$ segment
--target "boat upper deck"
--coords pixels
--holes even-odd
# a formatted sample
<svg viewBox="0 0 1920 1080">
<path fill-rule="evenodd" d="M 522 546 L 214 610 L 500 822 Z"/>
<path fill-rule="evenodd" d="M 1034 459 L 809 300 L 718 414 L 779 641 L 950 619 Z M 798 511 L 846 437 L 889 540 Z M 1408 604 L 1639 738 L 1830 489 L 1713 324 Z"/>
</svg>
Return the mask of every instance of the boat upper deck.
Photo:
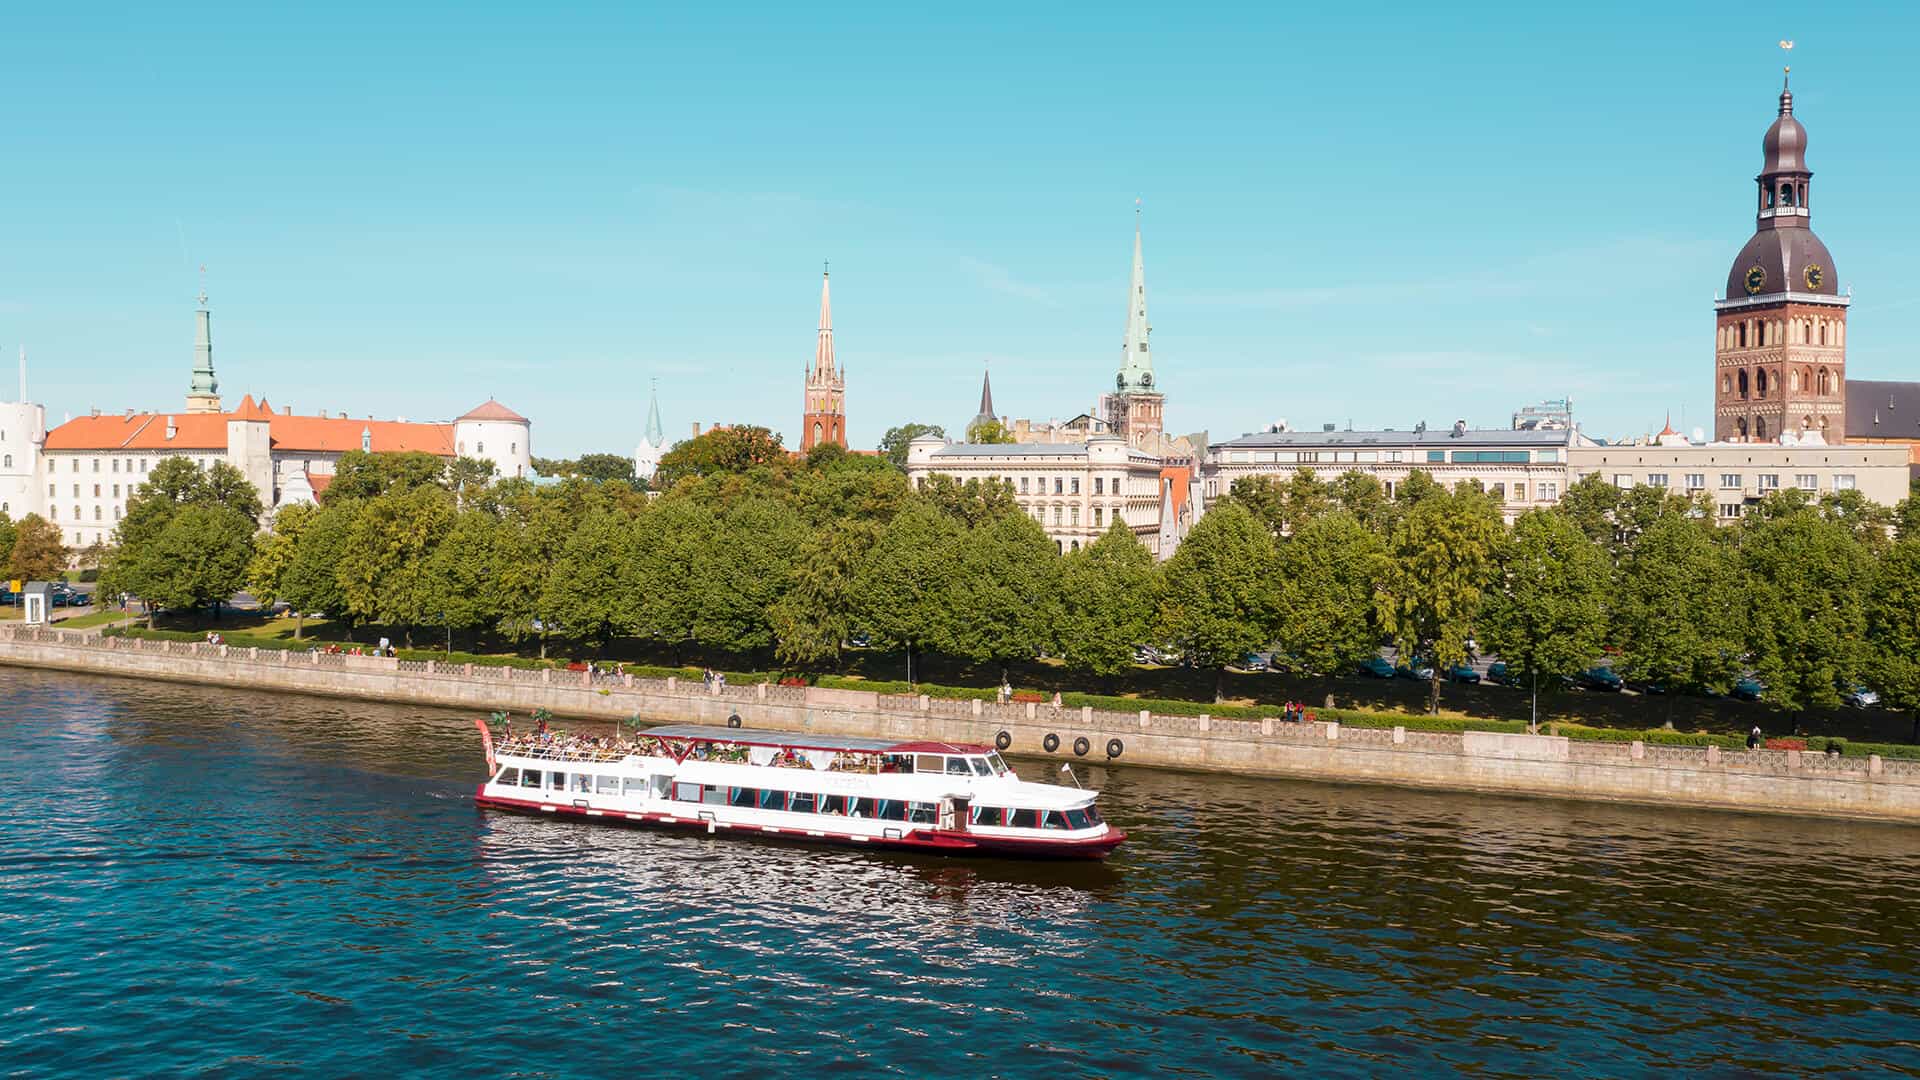
<svg viewBox="0 0 1920 1080">
<path fill-rule="evenodd" d="M 767 746 L 799 750 L 814 750 L 874 754 L 931 754 L 982 755 L 992 752 L 992 748 L 984 745 L 868 738 L 863 737 L 691 724 L 669 724 L 646 729 L 641 733 L 651 738 L 708 743 L 720 742 L 751 746 Z"/>
</svg>

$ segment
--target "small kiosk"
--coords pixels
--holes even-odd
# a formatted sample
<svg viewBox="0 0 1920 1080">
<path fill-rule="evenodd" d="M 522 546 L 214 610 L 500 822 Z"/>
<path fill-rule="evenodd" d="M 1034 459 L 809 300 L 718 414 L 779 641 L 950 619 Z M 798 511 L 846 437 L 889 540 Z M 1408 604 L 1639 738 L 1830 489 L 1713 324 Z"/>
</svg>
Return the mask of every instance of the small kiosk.
<svg viewBox="0 0 1920 1080">
<path fill-rule="evenodd" d="M 31 581 L 26 584 L 23 594 L 23 605 L 22 620 L 25 625 L 47 625 L 50 621 L 52 583 L 45 581 Z"/>
</svg>

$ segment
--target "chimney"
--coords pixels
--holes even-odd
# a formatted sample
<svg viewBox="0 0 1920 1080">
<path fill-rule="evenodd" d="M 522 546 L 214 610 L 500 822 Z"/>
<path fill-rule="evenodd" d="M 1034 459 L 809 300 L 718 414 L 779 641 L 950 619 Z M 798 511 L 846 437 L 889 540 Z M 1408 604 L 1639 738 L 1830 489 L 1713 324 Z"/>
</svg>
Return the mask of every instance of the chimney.
<svg viewBox="0 0 1920 1080">
<path fill-rule="evenodd" d="M 691 423 L 691 435 L 696 438 L 700 435 L 701 424 L 697 421 Z"/>
<path fill-rule="evenodd" d="M 177 429 L 174 418 L 171 414 L 166 417 L 166 423 L 164 435 L 166 440 L 171 440 L 175 438 L 177 433 Z"/>
</svg>

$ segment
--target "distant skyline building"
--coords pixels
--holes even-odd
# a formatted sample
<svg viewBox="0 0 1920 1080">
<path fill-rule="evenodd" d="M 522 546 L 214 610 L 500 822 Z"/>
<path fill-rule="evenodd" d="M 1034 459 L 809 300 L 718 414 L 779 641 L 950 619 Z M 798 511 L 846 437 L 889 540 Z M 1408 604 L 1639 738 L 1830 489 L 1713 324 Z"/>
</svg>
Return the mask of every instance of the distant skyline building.
<svg viewBox="0 0 1920 1080">
<path fill-rule="evenodd" d="M 1767 443 L 1783 437 L 1841 443 L 1846 432 L 1845 319 L 1850 300 L 1842 291 L 1833 258 L 1810 227 L 1810 170 L 1806 163 L 1807 132 L 1794 115 L 1791 86 L 1784 78 L 1776 117 L 1763 138 L 1763 170 L 1757 177 L 1756 228 L 1729 269 L 1724 298 L 1715 302 L 1717 333 L 1714 378 L 1714 438 Z"/>
<path fill-rule="evenodd" d="M 1140 208 L 1136 203 L 1136 224 L 1121 365 L 1115 379 L 1115 392 L 1102 398 L 1102 408 L 1110 431 L 1131 445 L 1139 446 L 1154 442 L 1164 429 L 1164 396 L 1156 385 L 1151 353 L 1151 326 L 1147 314 Z"/>
<path fill-rule="evenodd" d="M 838 366 L 835 359 L 828 273 L 823 269 L 820 322 L 814 363 L 806 375 L 801 451 L 806 452 L 823 443 L 832 443 L 846 448 L 845 387 L 844 370 Z"/>
<path fill-rule="evenodd" d="M 661 460 L 668 449 L 660 416 L 656 381 L 650 388 L 648 414 L 643 436 L 634 453 L 634 466 L 635 476 L 643 480 L 650 480 L 658 470 Z"/>
</svg>

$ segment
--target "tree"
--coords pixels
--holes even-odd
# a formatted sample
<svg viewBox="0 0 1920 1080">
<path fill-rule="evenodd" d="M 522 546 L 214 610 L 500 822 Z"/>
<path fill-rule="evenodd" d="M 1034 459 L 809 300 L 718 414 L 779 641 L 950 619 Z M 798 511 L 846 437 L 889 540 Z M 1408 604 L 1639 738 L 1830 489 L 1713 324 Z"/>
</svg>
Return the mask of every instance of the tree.
<svg viewBox="0 0 1920 1080">
<path fill-rule="evenodd" d="M 1024 516 L 1013 495 L 1012 487 L 1002 479 L 970 478 L 962 483 L 945 474 L 933 474 L 924 478 L 916 493 L 921 501 L 938 509 L 969 527 L 1007 516 Z"/>
<path fill-rule="evenodd" d="M 1274 550 L 1271 534 L 1243 506 L 1225 501 L 1199 519 L 1164 568 L 1158 624 L 1167 638 L 1187 655 L 1193 665 L 1216 669 L 1215 701 L 1224 699 L 1225 666 L 1270 643 L 1275 627 L 1276 604 L 1271 584 Z"/>
<path fill-rule="evenodd" d="M 693 638 L 701 607 L 710 590 L 700 575 L 710 564 L 706 554 L 719 527 L 716 514 L 701 502 L 676 495 L 665 496 L 657 506 L 638 520 L 636 536 L 621 576 L 629 602 L 625 621 L 634 633 L 668 643 L 676 649 Z"/>
<path fill-rule="evenodd" d="M 349 611 L 360 620 L 400 626 L 410 648 L 413 628 L 441 621 L 428 563 L 436 546 L 452 529 L 455 514 L 450 495 L 436 484 L 409 487 L 395 487 L 361 505 L 348 536 L 347 552 L 337 570 Z"/>
<path fill-rule="evenodd" d="M 29 513 L 13 529 L 13 538 L 7 561 L 7 575 L 10 579 L 31 580 L 46 580 L 56 578 L 67 567 L 72 553 L 62 542 L 62 535 L 58 527 L 35 514 Z"/>
<path fill-rule="evenodd" d="M 796 554 L 791 584 L 770 609 L 767 616 L 776 641 L 776 654 L 782 662 L 805 666 L 838 662 L 843 645 L 855 631 L 851 616 L 853 577 L 863 556 L 873 545 L 884 523 L 870 520 L 846 519 L 831 522 L 812 530 Z"/>
<path fill-rule="evenodd" d="M 856 569 L 850 592 L 855 619 L 880 647 L 906 649 L 910 670 L 914 653 L 927 649 L 949 651 L 955 639 L 954 583 L 967 533 L 958 521 L 925 502 L 912 501 L 883 530 Z"/>
<path fill-rule="evenodd" d="M 1234 479 L 1226 498 L 1240 504 L 1277 539 L 1286 533 L 1287 518 L 1284 486 L 1271 475 L 1258 474 Z"/>
<path fill-rule="evenodd" d="M 360 503 L 348 501 L 323 506 L 307 521 L 301 524 L 290 561 L 277 577 L 275 596 L 286 601 L 299 616 L 301 625 L 306 615 L 324 613 L 351 625 L 354 620 L 346 601 L 338 570 L 346 560 L 353 526 L 359 511 Z"/>
<path fill-rule="evenodd" d="M 1611 604 L 1610 630 L 1621 652 L 1615 667 L 1625 678 L 1657 684 L 1673 691 L 1693 688 L 1725 693 L 1737 673 L 1736 659 L 1745 648 L 1741 632 L 1738 569 L 1732 545 L 1717 535 L 1712 522 L 1669 517 L 1650 526 L 1618 566 Z"/>
<path fill-rule="evenodd" d="M 628 518 L 610 511 L 600 509 L 589 514 L 567 537 L 545 579 L 541 610 L 558 624 L 565 636 L 579 642 L 604 642 L 623 621 L 625 606 L 618 583 L 634 539 Z"/>
<path fill-rule="evenodd" d="M 1100 676 L 1115 676 L 1131 668 L 1136 648 L 1149 642 L 1158 603 L 1159 575 L 1152 555 L 1117 514 L 1107 532 L 1088 546 L 1067 555 L 1061 563 L 1058 613 L 1054 649 L 1070 668 Z"/>
<path fill-rule="evenodd" d="M 970 444 L 1011 444 L 1016 441 L 1010 432 L 995 418 L 982 418 L 969 424 L 966 430 L 966 441 Z"/>
<path fill-rule="evenodd" d="M 991 516 L 969 531 L 962 543 L 952 599 L 953 635 L 946 650 L 970 661 L 997 663 L 1004 683 L 1011 662 L 1030 660 L 1052 643 L 1060 592 L 1058 548 L 1035 521 L 1021 513 Z"/>
<path fill-rule="evenodd" d="M 796 511 L 783 501 L 765 497 L 742 500 L 719 516 L 696 555 L 694 580 L 699 590 L 692 630 L 693 638 L 706 647 L 742 654 L 769 649 L 776 643 L 770 614 L 791 585 L 795 554 L 805 541 L 806 527 Z"/>
<path fill-rule="evenodd" d="M 17 534 L 18 527 L 5 512 L 0 512 L 0 570 L 10 567 L 11 557 Z"/>
<path fill-rule="evenodd" d="M 458 512 L 451 528 L 427 560 L 428 609 L 436 611 L 450 638 L 453 632 L 497 625 L 503 609 L 501 601 L 501 574 L 496 540 L 507 531 L 503 521 L 491 510 L 471 507 Z"/>
<path fill-rule="evenodd" d="M 1916 712 L 1913 737 L 1920 742 L 1920 537 L 1907 536 L 1892 547 L 1876 566 L 1867 607 L 1868 666 L 1888 705 Z"/>
<path fill-rule="evenodd" d="M 1382 627 L 1392 638 L 1404 663 L 1423 656 L 1434 668 L 1428 709 L 1437 714 L 1443 671 L 1466 661 L 1465 643 L 1477 617 L 1503 533 L 1498 510 L 1488 496 L 1478 490 L 1462 487 L 1449 492 L 1437 488 L 1412 504 L 1395 525 L 1389 547 L 1391 562 L 1376 601 Z"/>
<path fill-rule="evenodd" d="M 544 477 L 574 477 L 599 482 L 619 480 L 631 483 L 635 481 L 633 458 L 625 455 L 610 453 L 589 453 L 574 459 L 533 458 L 532 463 L 534 471 Z"/>
<path fill-rule="evenodd" d="M 654 479 L 654 485 L 664 491 L 686 477 L 746 472 L 759 468 L 785 465 L 786 455 L 779 436 L 762 427 L 738 426 L 715 428 L 701 435 L 678 443 L 663 456 Z"/>
<path fill-rule="evenodd" d="M 334 478 L 320 497 L 323 504 L 349 499 L 371 499 L 389 492 L 410 490 L 417 487 L 443 484 L 447 473 L 447 463 L 444 459 L 421 451 L 373 453 L 350 449 L 335 464 Z M 485 471 L 489 476 L 492 470 L 490 464 Z"/>
<path fill-rule="evenodd" d="M 1558 676 L 1582 671 L 1600 655 L 1606 631 L 1606 600 L 1611 569 L 1606 552 L 1566 516 L 1535 510 L 1517 519 L 1510 538 L 1500 549 L 1493 582 L 1476 625 L 1486 647 L 1498 654 L 1536 695 L 1534 722 L 1537 728 L 1537 692 L 1543 677 L 1551 690 Z"/>
<path fill-rule="evenodd" d="M 301 536 L 321 512 L 318 506 L 310 504 L 293 504 L 282 508 L 274 515 L 273 531 L 259 536 L 246 572 L 246 587 L 262 607 L 270 609 L 284 597 L 282 583 L 295 563 Z M 296 608 L 293 612 L 296 621 L 295 640 L 301 639 L 305 612 Z"/>
<path fill-rule="evenodd" d="M 251 559 L 255 523 L 243 513 L 228 506 L 196 502 L 180 508 L 149 547 L 141 573 L 141 595 L 148 603 L 172 610 L 193 609 L 226 600 L 246 584 L 247 569 Z"/>
<path fill-rule="evenodd" d="M 1309 672 L 1324 674 L 1347 673 L 1363 661 L 1378 655 L 1380 636 L 1373 610 L 1375 585 L 1386 572 L 1386 543 L 1347 511 L 1337 511 L 1307 522 L 1279 549 L 1277 559 L 1277 644 Z"/>
<path fill-rule="evenodd" d="M 1838 705 L 1838 687 L 1856 680 L 1864 666 L 1865 601 L 1870 565 L 1866 552 L 1844 525 L 1822 518 L 1810 508 L 1798 512 L 1753 516 L 1742 520 L 1739 537 L 1748 642 L 1756 672 L 1773 704 L 1792 710 Z"/>
<path fill-rule="evenodd" d="M 909 422 L 889 429 L 881 439 L 877 448 L 885 459 L 895 467 L 904 470 L 907 463 L 909 445 L 915 439 L 925 435 L 930 435 L 945 438 L 946 434 L 943 426 Z"/>
<path fill-rule="evenodd" d="M 1391 526 L 1391 506 L 1379 481 L 1373 475 L 1355 470 L 1348 470 L 1334 479 L 1331 486 L 1331 495 L 1335 505 L 1349 514 L 1364 527 L 1384 538 Z"/>
</svg>

